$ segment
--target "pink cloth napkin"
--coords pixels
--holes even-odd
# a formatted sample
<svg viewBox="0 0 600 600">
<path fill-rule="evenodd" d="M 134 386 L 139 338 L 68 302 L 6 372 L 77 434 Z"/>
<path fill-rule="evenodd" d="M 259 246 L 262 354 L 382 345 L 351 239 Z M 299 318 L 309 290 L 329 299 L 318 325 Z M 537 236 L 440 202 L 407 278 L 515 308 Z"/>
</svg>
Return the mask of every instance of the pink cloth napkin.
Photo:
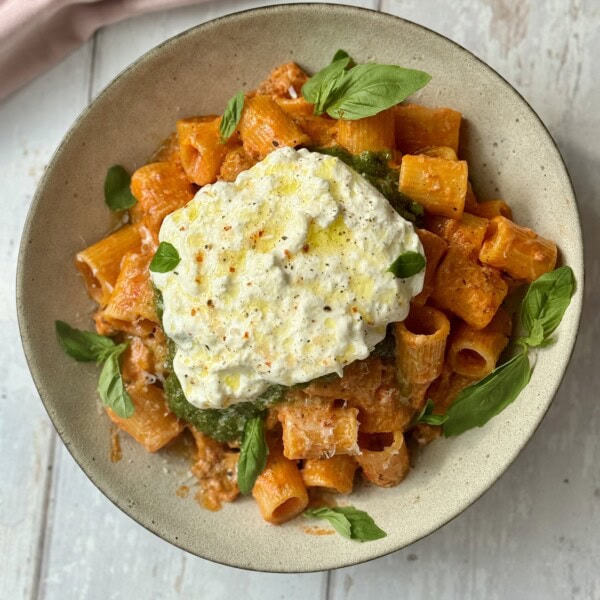
<svg viewBox="0 0 600 600">
<path fill-rule="evenodd" d="M 5 97 L 60 60 L 70 52 L 89 39 L 98 28 L 138 14 L 202 2 L 207 0 L 0 0 L 0 99 Z"/>
</svg>

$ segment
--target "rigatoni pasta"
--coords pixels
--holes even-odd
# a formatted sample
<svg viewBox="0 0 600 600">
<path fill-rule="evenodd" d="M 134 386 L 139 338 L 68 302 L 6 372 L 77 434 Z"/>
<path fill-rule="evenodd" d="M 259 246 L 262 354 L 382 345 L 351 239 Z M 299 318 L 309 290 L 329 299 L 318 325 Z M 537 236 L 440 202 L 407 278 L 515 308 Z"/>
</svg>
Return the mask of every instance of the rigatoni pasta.
<svg viewBox="0 0 600 600">
<path fill-rule="evenodd" d="M 252 494 L 256 501 L 260 512 L 265 521 L 275 524 L 283 523 L 295 517 L 305 509 L 309 500 L 306 488 L 300 472 L 295 462 L 284 457 L 281 441 L 271 438 L 269 445 L 269 452 L 266 467 L 257 479 L 252 490 Z"/>
<path fill-rule="evenodd" d="M 399 484 L 409 472 L 410 466 L 408 449 L 402 431 L 395 431 L 378 434 L 366 434 L 360 439 L 361 453 L 356 458 L 366 479 L 372 483 L 381 487 L 392 487 Z"/>
<path fill-rule="evenodd" d="M 554 269 L 557 258 L 557 246 L 553 241 L 543 238 L 530 229 L 519 226 L 505 217 L 498 216 L 491 219 L 483 246 L 479 254 L 480 261 L 504 271 L 516 280 L 534 281 L 542 275 Z"/>
<path fill-rule="evenodd" d="M 329 491 L 335 492 L 343 494 L 348 494 L 352 492 L 355 473 L 358 467 L 356 459 L 348 455 L 336 455 L 329 458 L 317 459 L 306 459 L 301 472 L 304 483 L 307 488 L 323 488 Z"/>
<path fill-rule="evenodd" d="M 156 452 L 184 434 L 193 439 L 196 450 L 191 468 L 198 485 L 197 501 L 212 511 L 251 491 L 264 520 L 274 525 L 290 521 L 318 501 L 320 492 L 349 495 L 361 479 L 380 488 L 398 485 L 410 472 L 410 452 L 442 435 L 443 420 L 461 404 L 461 391 L 493 373 L 513 331 L 513 317 L 504 301 L 513 288 L 553 270 L 557 259 L 557 244 L 513 222 L 510 207 L 504 200 L 479 201 L 469 180 L 469 167 L 460 150 L 461 114 L 455 110 L 398 103 L 349 119 L 344 112 L 364 110 L 335 96 L 333 106 L 310 94 L 309 76 L 295 62 L 278 66 L 253 92 L 235 94 L 225 115 L 195 115 L 176 122 L 176 130 L 131 177 L 130 191 L 136 201 L 122 227 L 77 254 L 76 262 L 89 293 L 98 305 L 94 318 L 97 332 L 105 337 L 82 359 L 108 363 L 102 385 L 134 409 L 128 418 L 114 405 L 106 409 L 112 422 L 150 452 Z M 278 200 L 267 211 L 254 195 L 237 213 L 231 210 L 235 194 L 213 228 L 192 234 L 186 229 L 193 221 L 215 216 L 217 195 L 238 181 Z M 352 190 L 359 212 L 337 204 L 326 226 L 318 209 L 299 216 L 286 190 L 299 191 L 293 201 L 303 204 L 305 195 L 323 206 L 342 189 Z M 222 363 L 211 391 L 227 400 L 204 406 L 190 402 L 189 391 L 217 359 Z M 368 252 L 374 230 L 393 245 L 396 232 L 412 242 L 398 255 L 385 254 L 378 262 Z M 187 329 L 172 336 L 161 277 L 181 286 L 174 302 Z M 297 341 L 275 309 L 285 304 L 303 317 L 303 352 L 287 352 Z M 286 177 L 286 165 L 296 156 L 314 156 L 315 178 Z M 319 300 L 310 305 L 278 293 L 290 281 L 305 283 Z M 204 335 L 209 342 L 196 349 L 202 367 L 194 371 L 178 351 Z M 338 53 L 332 64 L 342 82 L 351 68 L 350 59 Z M 237 335 L 233 363 L 226 363 L 218 345 Z M 290 374 L 302 360 L 321 371 L 293 379 Z M 350 257 L 331 277 L 324 277 L 325 267 L 347 252 Z M 253 343 L 265 354 L 257 366 L 244 364 Z M 355 240 L 352 219 L 371 223 L 366 234 Z M 234 393 L 244 385 L 262 390 L 240 400 Z M 253 289 L 264 272 L 272 275 L 270 289 Z M 165 234 L 172 225 L 184 241 L 179 247 Z M 224 307 L 238 310 L 228 324 L 219 319 Z M 396 317 L 379 322 L 377 313 L 396 308 Z M 283 355 L 287 363 L 283 374 L 272 364 Z M 340 164 L 344 169 L 336 180 L 326 179 Z M 192 263 L 195 276 L 185 279 L 185 265 Z M 325 356 L 310 354 L 320 347 L 333 350 Z M 249 177 L 261 167 L 267 169 L 260 180 Z M 384 207 L 379 214 L 367 210 L 378 201 Z M 389 292 L 400 289 L 412 289 L 405 298 Z M 266 335 L 257 324 L 274 321 Z M 323 325 L 314 335 L 307 335 L 316 321 Z M 282 343 L 271 351 L 269 344 L 275 336 Z M 340 275 L 343 266 L 351 275 L 346 282 Z M 270 163 L 285 148 L 284 160 Z M 349 298 L 340 310 L 337 296 Z M 240 243 L 226 245 L 235 233 Z M 62 344 L 72 356 L 74 347 Z"/>
<path fill-rule="evenodd" d="M 221 143 L 219 130 L 220 126 L 220 118 L 215 116 L 199 117 L 179 120 L 177 124 L 181 162 L 187 176 L 192 182 L 200 186 L 215 182 L 219 173 L 228 150 L 228 145 Z"/>
<path fill-rule="evenodd" d="M 357 439 L 358 431 L 357 409 L 353 408 L 335 405 L 335 401 L 313 397 L 309 398 L 301 393 L 297 393 L 295 397 L 279 408 L 278 417 L 282 424 L 283 453 L 288 459 L 317 458 L 331 457 L 337 454 L 348 454 L 352 455 L 358 453 Z"/>
<path fill-rule="evenodd" d="M 277 148 L 288 146 L 295 147 L 307 143 L 311 140 L 300 128 L 290 116 L 283 111 L 274 99 L 269 96 L 256 95 L 246 101 L 239 125 L 239 130 L 242 142 L 248 153 L 261 159 Z"/>
<path fill-rule="evenodd" d="M 337 141 L 339 145 L 346 149 L 352 154 L 358 154 L 365 151 L 379 152 L 385 150 L 389 150 L 395 147 L 394 116 L 392 110 L 387 110 L 370 117 L 349 121 L 339 120 L 337 126 Z"/>
<path fill-rule="evenodd" d="M 448 350 L 448 363 L 456 373 L 472 379 L 481 379 L 493 371 L 500 355 L 508 343 L 512 327 L 512 318 L 504 309 L 499 308 L 491 322 L 483 329 L 474 329 L 465 323 L 458 324 L 453 334 Z"/>
<path fill-rule="evenodd" d="M 447 317 L 440 311 L 428 306 L 412 306 L 406 321 L 395 324 L 396 354 L 396 359 L 399 375 L 410 384 L 429 384 L 441 374 L 443 364 L 447 339 L 450 332 L 450 323 Z"/>
<path fill-rule="evenodd" d="M 431 157 L 423 155 L 405 155 L 402 159 L 402 163 L 400 171 L 400 191 L 423 205 L 426 211 L 432 214 L 457 219 L 463 215 L 468 181 L 468 169 L 466 161 L 457 161 Z"/>
<path fill-rule="evenodd" d="M 129 252 L 138 250 L 141 244 L 140 230 L 134 225 L 127 225 L 85 249 L 76 255 L 76 265 L 83 277 L 89 295 L 101 306 L 105 305 L 113 292 L 119 273 L 124 255 Z"/>
<path fill-rule="evenodd" d="M 413 298 L 412 303 L 419 306 L 425 305 L 434 287 L 434 280 L 436 271 L 440 261 L 447 250 L 448 244 L 438 235 L 433 232 L 426 229 L 417 229 L 417 233 L 423 247 L 426 259 L 425 277 L 422 291 L 418 295 Z"/>
<path fill-rule="evenodd" d="M 481 264 L 457 248 L 450 248 L 436 271 L 434 286 L 431 298 L 435 305 L 462 319 L 467 323 L 477 329 L 483 329 L 493 318 L 508 292 L 508 286 L 498 269 Z"/>
<path fill-rule="evenodd" d="M 460 112 L 447 108 L 432 108 L 410 104 L 404 104 L 395 107 L 394 111 L 395 119 L 395 131 L 398 148 L 405 153 L 418 154 L 421 149 L 433 146 L 446 146 L 458 153 L 460 127 L 462 118 Z"/>
</svg>

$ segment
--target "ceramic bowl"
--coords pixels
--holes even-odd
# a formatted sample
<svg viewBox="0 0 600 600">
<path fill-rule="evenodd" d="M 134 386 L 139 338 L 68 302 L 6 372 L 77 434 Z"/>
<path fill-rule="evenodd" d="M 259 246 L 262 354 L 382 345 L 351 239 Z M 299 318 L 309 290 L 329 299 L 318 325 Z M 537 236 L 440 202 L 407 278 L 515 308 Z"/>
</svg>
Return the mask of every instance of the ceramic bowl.
<svg viewBox="0 0 600 600">
<path fill-rule="evenodd" d="M 19 261 L 17 302 L 24 348 L 38 391 L 62 440 L 86 474 L 107 497 L 139 523 L 171 543 L 197 555 L 221 563 L 260 571 L 297 572 L 329 569 L 359 563 L 402 548 L 439 528 L 469 506 L 499 478 L 531 437 L 557 391 L 575 341 L 581 306 L 583 282 L 582 240 L 575 199 L 566 168 L 549 133 L 529 105 L 504 79 L 466 50 L 428 29 L 389 15 L 343 6 L 317 4 L 276 6 L 231 15 L 193 28 L 153 49 L 118 76 L 80 116 L 58 148 L 40 184 L 24 230 Z M 324 66 L 339 47 L 345 49 L 359 62 L 377 61 L 425 70 L 434 76 L 430 84 L 413 99 L 420 103 L 453 107 L 465 116 L 461 153 L 469 162 L 472 181 L 481 198 L 506 198 L 513 208 L 516 220 L 559 242 L 561 262 L 573 267 L 579 286 L 553 345 L 540 355 L 530 384 L 513 405 L 485 426 L 452 439 L 436 441 L 415 457 L 415 468 L 399 487 L 387 490 L 364 486 L 351 498 L 352 504 L 368 511 L 388 535 L 382 540 L 360 544 L 335 535 L 307 536 L 302 518 L 278 528 L 262 522 L 253 499 L 244 498 L 216 513 L 201 509 L 191 496 L 183 500 L 175 494 L 185 477 L 187 463 L 171 450 L 153 456 L 122 435 L 125 461 L 110 462 L 110 421 L 99 411 L 96 389 L 98 371 L 95 365 L 76 363 L 60 350 L 54 334 L 54 320 L 61 319 L 89 329 L 92 305 L 73 266 L 73 255 L 87 244 L 102 238 L 114 224 L 101 196 L 106 167 L 120 163 L 131 171 L 143 164 L 158 143 L 171 132 L 178 117 L 219 112 L 239 88 L 251 89 L 276 65 L 293 59 L 312 72 Z"/>
</svg>

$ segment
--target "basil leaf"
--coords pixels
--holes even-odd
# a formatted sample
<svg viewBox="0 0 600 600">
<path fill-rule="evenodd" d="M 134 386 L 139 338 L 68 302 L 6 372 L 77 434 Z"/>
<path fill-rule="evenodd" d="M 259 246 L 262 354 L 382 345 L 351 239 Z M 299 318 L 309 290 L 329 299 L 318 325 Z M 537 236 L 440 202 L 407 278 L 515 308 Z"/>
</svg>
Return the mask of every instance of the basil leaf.
<svg viewBox="0 0 600 600">
<path fill-rule="evenodd" d="M 551 335 L 558 326 L 570 302 L 575 289 L 575 281 L 572 269 L 566 265 L 540 277 L 530 285 L 522 305 L 521 314 L 522 323 L 529 333 L 529 337 L 519 340 L 532 347 L 541 345 L 548 341 Z"/>
<path fill-rule="evenodd" d="M 331 94 L 337 83 L 342 77 L 351 59 L 347 57 L 336 60 L 309 79 L 302 87 L 302 94 L 307 101 L 314 104 L 314 114 L 319 115 L 325 111 L 326 104 Z"/>
<path fill-rule="evenodd" d="M 161 242 L 149 266 L 149 270 L 153 272 L 163 273 L 171 271 L 178 265 L 181 259 L 176 248 L 168 242 Z"/>
<path fill-rule="evenodd" d="M 443 425 L 443 432 L 446 437 L 457 435 L 472 428 L 482 426 L 512 403 L 529 381 L 531 376 L 531 369 L 527 353 L 523 351 L 496 369 L 482 380 L 464 389 L 458 396 L 447 412 L 447 419 Z"/>
<path fill-rule="evenodd" d="M 122 418 L 129 418 L 134 414 L 135 410 L 133 403 L 124 385 L 120 371 L 119 358 L 122 353 L 126 348 L 128 344 L 120 344 L 114 348 L 113 352 L 108 357 L 105 362 L 101 372 L 97 389 L 104 404 L 112 410 L 118 416 Z"/>
<path fill-rule="evenodd" d="M 114 165 L 108 169 L 105 179 L 104 188 L 105 201 L 108 207 L 113 211 L 125 210 L 130 208 L 136 203 L 136 199 L 131 192 L 130 187 L 131 178 L 127 171 L 120 165 Z"/>
<path fill-rule="evenodd" d="M 325 519 L 342 535 L 350 539 L 361 541 L 370 541 L 386 537 L 387 534 L 375 524 L 374 520 L 364 511 L 355 508 L 350 505 L 345 507 L 325 507 L 308 509 L 303 513 L 307 517 Z"/>
<path fill-rule="evenodd" d="M 220 125 L 220 139 L 221 143 L 225 143 L 234 132 L 240 120 L 244 105 L 244 92 L 240 90 L 229 100 L 222 117 Z"/>
<path fill-rule="evenodd" d="M 448 416 L 443 414 L 432 414 L 435 406 L 432 400 L 428 399 L 426 404 L 416 419 L 414 424 L 442 425 L 448 418 Z"/>
<path fill-rule="evenodd" d="M 268 446 L 265 438 L 263 417 L 257 416 L 247 421 L 244 427 L 243 436 L 240 451 L 237 480 L 238 486 L 242 494 L 247 494 L 251 492 L 257 478 L 265 468 L 268 454 Z"/>
<path fill-rule="evenodd" d="M 342 49 L 338 49 L 334 55 L 332 59 L 331 63 L 333 63 L 339 60 L 347 58 L 350 58 L 349 54 L 344 50 Z"/>
<path fill-rule="evenodd" d="M 425 257 L 420 253 L 412 251 L 407 251 L 400 255 L 387 270 L 391 272 L 398 278 L 408 278 L 418 273 L 424 269 L 426 265 Z"/>
<path fill-rule="evenodd" d="M 426 85 L 432 77 L 424 72 L 392 65 L 362 64 L 354 67 L 343 75 L 324 103 L 326 111 L 332 118 L 351 120 L 372 116 L 401 102 L 409 96 Z"/>
<path fill-rule="evenodd" d="M 84 331 L 74 328 L 62 321 L 55 321 L 55 327 L 56 333 L 60 344 L 66 354 L 78 361 L 103 361 L 115 349 L 116 345 L 112 339 L 89 331 Z"/>
<path fill-rule="evenodd" d="M 352 531 L 351 524 L 347 517 L 342 513 L 337 512 L 335 508 L 323 507 L 321 508 L 313 508 L 305 510 L 304 516 L 319 519 L 325 519 L 333 526 L 335 530 L 343 536 L 349 539 L 352 539 Z"/>
<path fill-rule="evenodd" d="M 448 415 L 438 414 L 430 414 L 428 415 L 424 415 L 418 423 L 431 425 L 436 426 L 440 426 L 444 424 L 448 419 Z"/>
</svg>

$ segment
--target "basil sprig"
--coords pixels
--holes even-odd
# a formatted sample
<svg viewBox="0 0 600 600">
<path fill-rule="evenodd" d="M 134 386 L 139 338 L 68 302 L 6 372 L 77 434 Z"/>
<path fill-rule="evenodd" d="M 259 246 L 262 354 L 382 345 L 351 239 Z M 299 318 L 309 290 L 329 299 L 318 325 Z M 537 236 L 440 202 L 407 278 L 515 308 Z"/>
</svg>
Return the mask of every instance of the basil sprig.
<svg viewBox="0 0 600 600">
<path fill-rule="evenodd" d="M 401 102 L 409 96 L 426 85 L 432 77 L 424 72 L 392 65 L 370 64 L 355 65 L 348 69 L 352 60 L 344 50 L 338 50 L 332 63 L 317 73 L 304 84 L 302 91 L 304 98 L 315 105 L 315 114 L 328 113 L 332 118 L 350 120 L 372 116 Z"/>
<path fill-rule="evenodd" d="M 370 541 L 384 538 L 387 534 L 375 524 L 374 520 L 364 511 L 355 508 L 351 506 L 344 507 L 326 507 L 312 508 L 308 509 L 303 513 L 305 517 L 309 517 L 327 520 L 334 528 L 338 533 L 347 538 L 360 541 Z"/>
<path fill-rule="evenodd" d="M 528 348 L 547 345 L 551 341 L 550 337 L 559 324 L 569 304 L 575 288 L 574 276 L 570 267 L 564 266 L 540 277 L 530 285 L 521 310 L 521 321 L 529 335 L 518 340 L 521 347 L 521 351 L 505 363 L 498 367 L 482 380 L 462 390 L 447 412 L 447 419 L 442 426 L 445 437 L 457 435 L 474 427 L 481 427 L 513 402 L 530 380 L 532 371 L 528 355 Z"/>
<path fill-rule="evenodd" d="M 117 344 L 110 338 L 86 331 L 82 331 L 72 327 L 62 321 L 55 321 L 55 329 L 59 342 L 65 352 L 77 361 L 84 362 L 94 361 L 98 363 L 104 362 L 97 389 L 103 403 L 112 410 L 121 418 L 129 418 L 134 414 L 135 408 L 123 382 L 120 370 L 119 358 L 127 347 L 127 343 Z"/>
<path fill-rule="evenodd" d="M 427 402 L 423 408 L 420 413 L 414 421 L 415 424 L 423 424 L 434 425 L 438 426 L 443 424 L 449 417 L 445 414 L 432 414 L 435 406 L 432 400 L 428 398 Z"/>
<path fill-rule="evenodd" d="M 346 52 L 338 49 L 331 63 L 308 80 L 302 87 L 302 94 L 307 101 L 314 104 L 314 113 L 318 115 L 326 111 L 328 100 L 338 82 L 344 74 L 351 61 L 351 59 Z"/>
<path fill-rule="evenodd" d="M 101 372 L 97 389 L 102 400 L 105 405 L 110 408 L 121 418 L 129 418 L 134 414 L 135 410 L 133 403 L 125 387 L 121 374 L 119 361 L 119 357 L 127 347 L 127 344 L 120 344 L 115 346 L 114 350 L 105 361 Z"/>
<path fill-rule="evenodd" d="M 447 419 L 443 425 L 443 432 L 446 437 L 458 435 L 472 428 L 482 426 L 512 403 L 530 380 L 531 374 L 531 369 L 527 352 L 524 350 L 496 369 L 482 380 L 462 390 L 447 412 Z"/>
<path fill-rule="evenodd" d="M 149 266 L 149 270 L 153 272 L 162 273 L 170 272 L 179 264 L 181 259 L 177 250 L 170 242 L 161 242 Z"/>
<path fill-rule="evenodd" d="M 521 320 L 530 335 L 518 341 L 531 347 L 544 346 L 552 342 L 551 335 L 558 326 L 570 302 L 575 289 L 575 281 L 571 267 L 563 266 L 538 278 L 529 288 L 522 305 L 521 312 Z"/>
<path fill-rule="evenodd" d="M 426 265 L 425 257 L 420 253 L 412 251 L 407 251 L 398 256 L 398 258 L 392 263 L 388 269 L 391 272 L 398 278 L 408 278 L 418 273 L 424 269 Z"/>
<path fill-rule="evenodd" d="M 240 120 L 244 105 L 244 92 L 240 90 L 231 98 L 227 104 L 220 123 L 220 139 L 221 143 L 225 143 L 234 132 Z"/>
<path fill-rule="evenodd" d="M 354 67 L 354 64 L 348 53 L 344 50 L 342 49 L 338 49 L 334 55 L 332 62 L 333 63 L 337 61 L 345 58 L 349 58 L 351 62 L 351 63 Z"/>
<path fill-rule="evenodd" d="M 258 476 L 262 473 L 266 465 L 268 453 L 269 452 L 264 430 L 264 422 L 262 416 L 258 416 L 248 420 L 245 424 L 243 434 L 238 465 L 237 483 L 241 493 L 246 494 L 250 493 Z"/>
<path fill-rule="evenodd" d="M 73 328 L 63 321 L 56 321 L 55 326 L 56 332 L 59 342 L 65 353 L 80 362 L 95 362 L 104 361 L 115 350 L 115 344 L 112 339 L 89 331 L 83 331 Z"/>
<path fill-rule="evenodd" d="M 105 201 L 108 207 L 113 211 L 117 211 L 129 209 L 136 203 L 136 199 L 131 192 L 130 187 L 131 178 L 128 172 L 120 165 L 114 165 L 108 169 L 105 179 L 104 188 Z"/>
</svg>

